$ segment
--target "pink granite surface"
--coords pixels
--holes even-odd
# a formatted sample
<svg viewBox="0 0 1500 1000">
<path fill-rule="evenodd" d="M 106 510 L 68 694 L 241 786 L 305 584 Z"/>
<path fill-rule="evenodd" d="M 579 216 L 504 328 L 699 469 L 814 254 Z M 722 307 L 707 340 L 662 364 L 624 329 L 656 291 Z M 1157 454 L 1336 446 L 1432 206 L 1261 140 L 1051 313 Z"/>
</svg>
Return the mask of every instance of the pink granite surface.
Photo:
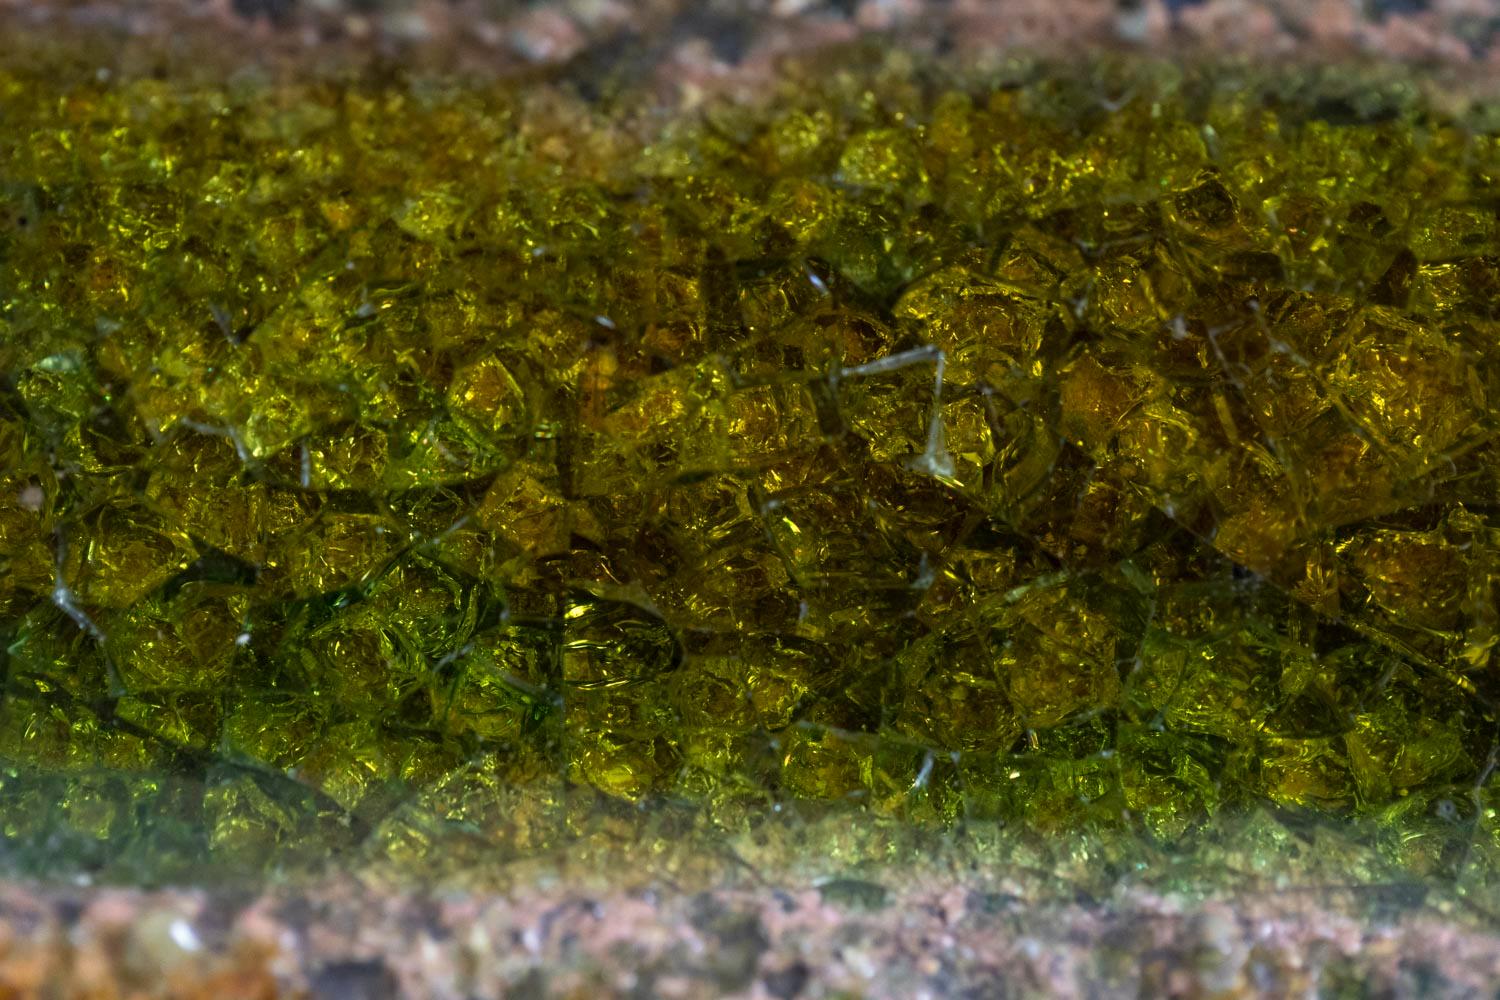
<svg viewBox="0 0 1500 1000">
<path fill-rule="evenodd" d="M 557 997 L 931 998 L 1028 996 L 1271 997 L 1299 996 L 1468 997 L 1491 995 L 1500 979 L 1500 931 L 1415 901 L 1405 887 L 1330 888 L 1190 900 L 1146 891 L 1122 891 L 1104 900 L 1037 900 L 985 880 L 949 880 L 767 885 L 683 892 L 666 885 L 619 889 L 537 885 L 497 894 L 388 890 L 348 879 L 254 896 L 199 891 L 45 890 L 13 885 L 0 889 L 0 997 L 380 998 Z"/>
</svg>

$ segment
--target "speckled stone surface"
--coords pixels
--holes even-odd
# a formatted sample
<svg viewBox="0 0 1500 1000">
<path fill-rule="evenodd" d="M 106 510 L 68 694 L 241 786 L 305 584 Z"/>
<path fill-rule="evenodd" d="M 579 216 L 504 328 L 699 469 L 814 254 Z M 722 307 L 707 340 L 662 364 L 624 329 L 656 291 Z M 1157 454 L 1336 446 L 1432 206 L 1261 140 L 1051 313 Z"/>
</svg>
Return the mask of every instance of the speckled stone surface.
<svg viewBox="0 0 1500 1000">
<path fill-rule="evenodd" d="M 373 867 L 296 882 L 155 889 L 26 883 L 0 884 L 0 997 L 396 998 L 539 997 L 948 998 L 1035 997 L 1471 997 L 1492 995 L 1500 980 L 1500 923 L 1460 881 L 1437 885 L 1382 870 L 1372 854 L 1336 828 L 1291 830 L 1268 814 L 1256 814 L 1189 850 L 1112 858 L 1108 840 L 1082 834 L 1039 840 L 994 828 L 938 836 L 886 821 L 834 814 L 783 817 L 740 835 L 642 843 L 601 834 L 560 853 L 491 867 L 472 860 L 414 886 L 407 871 Z M 1285 860 L 1272 871 L 1254 861 L 1268 853 Z"/>
<path fill-rule="evenodd" d="M 787 881 L 685 893 L 665 886 L 626 889 L 542 883 L 503 893 L 387 891 L 349 879 L 254 897 L 200 891 L 46 890 L 11 885 L 0 891 L 0 993 L 6 996 L 177 997 L 457 998 L 480 996 L 816 998 L 820 997 L 1327 996 L 1468 997 L 1488 995 L 1500 979 L 1500 935 L 1465 916 L 1421 903 L 1402 886 L 1243 894 L 1194 899 L 1126 889 L 1101 899 L 1038 900 L 1016 879 L 906 877 L 886 872 L 882 878 L 814 883 Z"/>
<path fill-rule="evenodd" d="M 1319 58 L 1361 56 L 1476 67 L 1500 65 L 1500 6 L 1492 0 L 1313 0 L 1304 4 L 1272 0 L 550 0 L 156 0 L 2 0 L 0 7 L 13 22 L 64 30 L 119 29 L 141 38 L 206 31 L 268 46 L 319 48 L 341 40 L 408 52 L 416 45 L 464 50 L 468 58 L 495 67 L 519 70 L 589 57 L 613 58 L 635 43 L 684 81 L 763 69 L 779 55 L 874 35 L 906 47 L 959 54 L 995 55 L 1013 51 L 1064 53 L 1081 45 L 1120 45 L 1170 51 L 1202 49 L 1270 57 L 1301 52 Z"/>
</svg>

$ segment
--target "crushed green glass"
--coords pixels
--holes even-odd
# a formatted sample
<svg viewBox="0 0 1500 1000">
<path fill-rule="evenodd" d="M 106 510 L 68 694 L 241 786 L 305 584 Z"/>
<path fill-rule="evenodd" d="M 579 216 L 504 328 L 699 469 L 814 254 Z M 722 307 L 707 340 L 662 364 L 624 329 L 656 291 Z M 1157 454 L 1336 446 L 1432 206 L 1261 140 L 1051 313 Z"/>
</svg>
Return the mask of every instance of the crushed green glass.
<svg viewBox="0 0 1500 1000">
<path fill-rule="evenodd" d="M 0 78 L 0 861 L 151 873 L 204 863 L 279 868 L 370 849 L 418 858 L 460 841 L 508 858 L 557 845 L 599 816 L 682 809 L 729 829 L 784 806 L 842 808 L 943 830 L 988 823 L 1049 836 L 1085 829 L 1162 845 L 1186 842 L 1236 814 L 1364 823 L 1403 870 L 1434 876 L 1500 864 L 1496 769 L 1500 558 L 1500 134 L 1473 111 L 1441 111 L 1401 80 L 1119 62 L 1070 69 L 1025 64 L 957 79 L 912 59 L 794 71 L 759 102 L 662 115 L 628 96 L 587 100 L 565 82 L 516 84 L 369 73 L 291 80 L 59 75 L 14 56 Z"/>
</svg>

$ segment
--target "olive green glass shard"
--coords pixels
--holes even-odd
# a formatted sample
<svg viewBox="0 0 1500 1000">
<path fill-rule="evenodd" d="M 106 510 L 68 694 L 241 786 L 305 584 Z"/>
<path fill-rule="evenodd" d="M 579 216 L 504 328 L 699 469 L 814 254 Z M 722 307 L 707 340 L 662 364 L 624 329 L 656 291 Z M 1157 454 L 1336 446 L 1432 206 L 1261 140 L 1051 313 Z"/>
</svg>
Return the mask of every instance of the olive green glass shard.
<svg viewBox="0 0 1500 1000">
<path fill-rule="evenodd" d="M 1500 141 L 1484 106 L 1441 112 L 1401 81 L 1150 65 L 1018 66 L 959 79 L 895 58 L 878 71 L 809 70 L 759 102 L 655 117 L 627 98 L 589 102 L 567 87 L 355 74 L 311 80 L 78 77 L 20 65 L 0 71 L 0 482 L 0 791 L 6 864 L 156 872 L 200 863 L 281 868 L 368 848 L 421 855 L 461 841 L 509 858 L 563 843 L 599 815 L 682 810 L 730 828 L 783 808 L 838 808 L 939 830 L 986 822 L 1048 836 L 1088 829 L 1170 846 L 1250 812 L 1366 826 L 1402 866 L 1437 875 L 1500 861 L 1495 766 L 1500 579 Z"/>
</svg>

